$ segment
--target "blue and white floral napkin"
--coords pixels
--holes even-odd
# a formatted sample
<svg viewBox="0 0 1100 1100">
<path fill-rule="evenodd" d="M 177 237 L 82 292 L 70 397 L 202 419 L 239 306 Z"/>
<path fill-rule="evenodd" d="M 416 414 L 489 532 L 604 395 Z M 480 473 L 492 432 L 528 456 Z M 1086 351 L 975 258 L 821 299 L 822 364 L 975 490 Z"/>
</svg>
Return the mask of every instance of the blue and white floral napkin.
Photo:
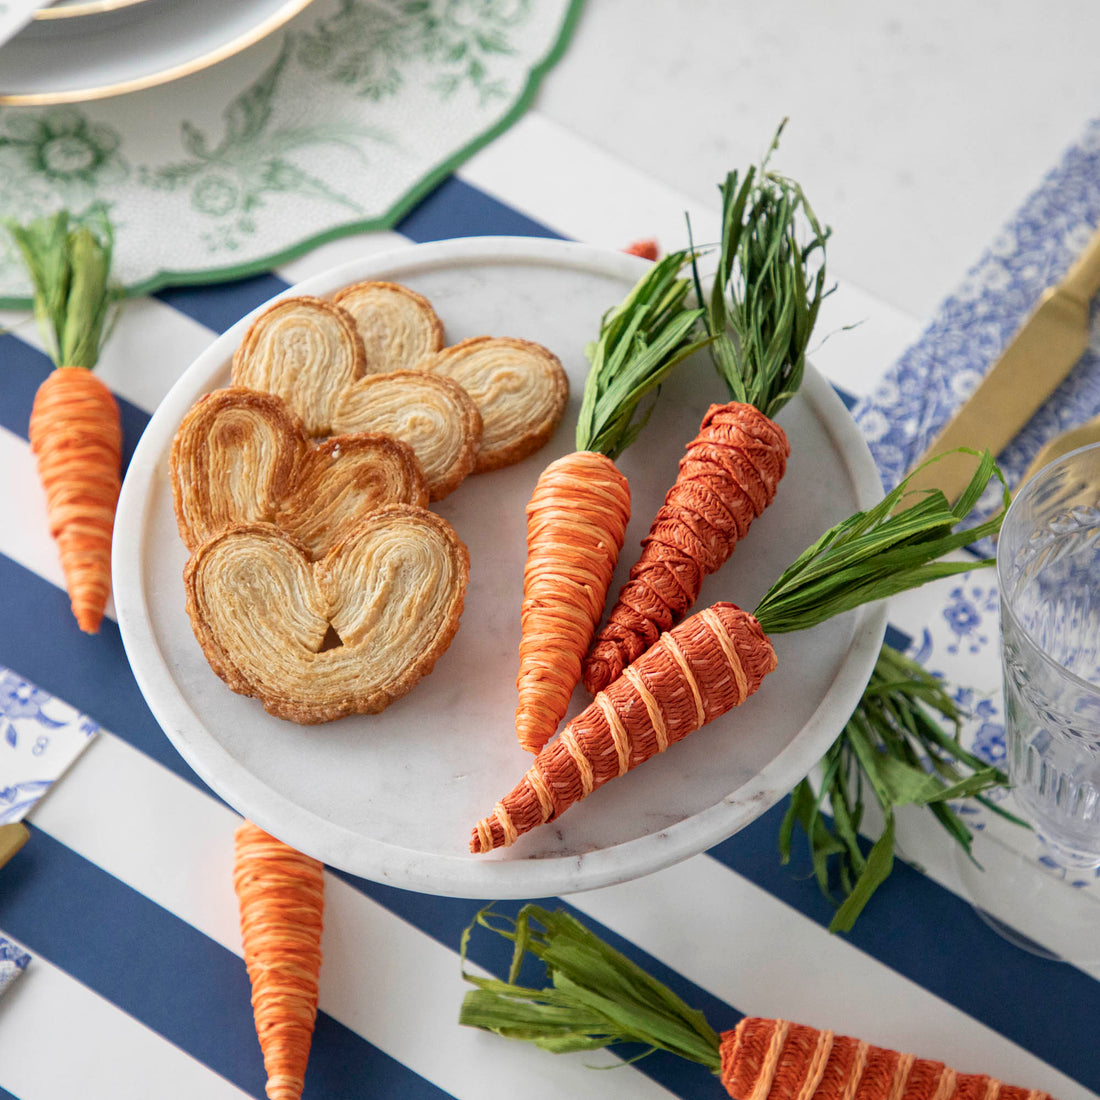
<svg viewBox="0 0 1100 1100">
<path fill-rule="evenodd" d="M 15 981 L 25 970 L 32 960 L 32 956 L 21 947 L 4 936 L 0 934 L 0 998 L 6 992 Z"/>
<path fill-rule="evenodd" d="M 37 802 L 60 777 L 95 736 L 100 727 L 93 720 L 6 668 L 0 665 L 0 825 L 22 820 Z"/>
<path fill-rule="evenodd" d="M 877 462 L 886 490 L 896 485 L 974 388 L 1034 308 L 1044 290 L 1060 280 L 1100 225 L 1100 119 L 1094 121 L 1011 219 L 939 309 L 919 339 L 898 360 L 875 391 L 852 410 Z M 916 599 L 893 606 L 894 625 L 913 639 L 907 653 L 943 679 L 961 710 L 968 715 L 960 734 L 964 744 L 985 761 L 1004 767 L 1006 754 L 999 638 L 999 597 L 994 570 L 986 568 L 925 587 Z M 1094 302 L 1089 349 L 1049 399 L 997 459 L 1011 487 L 1015 487 L 1042 445 L 1053 436 L 1100 413 L 1100 309 Z M 960 807 L 974 830 L 994 830 L 1005 844 L 1032 853 L 1036 842 L 1026 831 L 1007 824 L 972 801 Z M 1071 878 L 1072 885 L 1100 894 L 1100 872 Z M 991 491 L 981 505 L 989 511 L 999 506 L 1000 495 Z M 975 550 L 991 556 L 994 546 L 988 539 Z"/>
<path fill-rule="evenodd" d="M 886 375 L 879 388 L 855 408 L 854 415 L 872 449 L 887 489 L 896 485 L 995 361 L 1037 303 L 1043 291 L 1063 276 L 1100 224 L 1100 119 L 1094 121 L 1011 219 L 959 285 L 940 306 L 929 327 Z M 1048 401 L 997 459 L 1013 487 L 1043 444 L 1053 436 L 1100 413 L 1100 313 L 1094 307 L 1089 350 Z"/>
</svg>

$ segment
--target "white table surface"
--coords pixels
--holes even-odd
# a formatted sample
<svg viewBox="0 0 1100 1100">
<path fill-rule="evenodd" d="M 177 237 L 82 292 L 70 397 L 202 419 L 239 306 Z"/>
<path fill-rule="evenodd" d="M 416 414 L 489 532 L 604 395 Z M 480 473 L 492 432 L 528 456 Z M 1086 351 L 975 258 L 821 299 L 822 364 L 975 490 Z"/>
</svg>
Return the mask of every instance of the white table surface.
<svg viewBox="0 0 1100 1100">
<path fill-rule="evenodd" d="M 1100 108 L 1100 71 L 1090 54 L 1100 28 L 1100 7 L 1082 1 L 1042 7 L 1022 2 L 901 4 L 778 2 L 762 5 L 716 0 L 589 0 L 569 51 L 547 78 L 531 112 L 459 170 L 459 178 L 566 236 L 614 247 L 651 234 L 669 248 L 681 244 L 685 208 L 697 226 L 717 225 L 717 184 L 727 169 L 756 161 L 780 118 L 791 116 L 776 165 L 799 180 L 834 233 L 829 266 L 841 285 L 822 317 L 822 332 L 858 322 L 857 328 L 816 348 L 813 360 L 828 378 L 855 394 L 868 393 L 1007 218 Z M 759 1014 L 823 1020 L 840 1031 L 1050 1089 L 1062 1100 L 1092 1100 L 1096 1094 L 866 950 L 832 935 L 776 896 L 706 855 L 648 878 L 569 899 L 581 910 L 730 1005 Z M 438 940 L 386 898 L 369 898 L 344 881 L 332 880 L 321 1010 L 424 1083 L 423 1095 L 586 1097 L 673 1095 L 633 1068 L 593 1074 L 580 1058 L 559 1060 L 453 1026 L 460 993 L 454 943 Z M 228 879 L 233 813 L 111 733 L 104 733 L 32 815 L 41 847 L 60 846 L 181 921 L 239 967 L 239 937 Z M 0 1095 L 57 1100 L 80 1092 L 92 1098 L 259 1095 L 254 1085 L 229 1082 L 156 1022 L 133 1018 L 108 995 L 41 956 L 0 1005 Z M 121 396 L 151 412 L 177 370 L 207 345 L 212 331 L 152 298 L 132 303 L 109 346 L 99 373 Z M 28 524 L 0 526 L 0 553 L 55 586 L 61 581 L 46 538 Z M 335 241 L 278 270 L 292 283 L 350 256 L 403 243 L 398 233 Z M 0 432 L 3 464 L 31 486 L 26 442 Z M 361 1080 L 322 1095 L 403 1095 Z M 672 922 L 664 909 L 682 898 L 699 899 Z M 932 871 L 942 882 L 950 879 L 950 855 L 943 851 Z M 176 368 L 157 352 L 172 346 Z"/>
</svg>

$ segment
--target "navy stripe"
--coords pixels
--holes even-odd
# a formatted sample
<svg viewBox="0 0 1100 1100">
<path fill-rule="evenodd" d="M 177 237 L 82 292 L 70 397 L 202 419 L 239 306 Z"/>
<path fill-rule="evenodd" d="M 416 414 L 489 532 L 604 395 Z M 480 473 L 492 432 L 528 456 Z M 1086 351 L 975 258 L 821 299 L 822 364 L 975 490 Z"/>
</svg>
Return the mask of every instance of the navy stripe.
<svg viewBox="0 0 1100 1100">
<path fill-rule="evenodd" d="M 0 1085 L 0 1100 L 20 1100 L 14 1094 L 9 1092 Z"/>
<path fill-rule="evenodd" d="M 33 827 L 30 840 L 5 868 L 5 888 L 0 895 L 0 925 L 32 952 L 42 956 L 254 1097 L 263 1098 L 265 1077 L 250 1004 L 250 987 L 243 961 L 186 923 Z M 318 1014 L 306 1084 L 306 1096 L 360 1095 L 369 1083 L 371 1095 L 410 1097 L 414 1100 L 437 1100 L 448 1095 L 323 1012 Z"/>
<path fill-rule="evenodd" d="M 0 664 L 71 705 L 191 783 L 207 789 L 179 755 L 153 717 L 131 673 L 117 624 L 105 617 L 96 636 L 80 632 L 71 613 L 68 597 L 62 590 L 0 554 L 0 590 L 3 594 L 4 628 L 0 633 Z"/>
<path fill-rule="evenodd" d="M 334 870 L 340 878 L 453 951 L 459 951 L 461 933 L 488 902 L 434 896 L 401 890 Z M 719 998 L 684 977 L 620 935 L 559 898 L 548 898 L 538 901 L 545 909 L 564 909 L 616 949 L 666 985 L 692 1007 L 701 1011 L 715 1030 L 733 1028 L 743 1015 Z M 714 1076 L 703 1067 L 667 1053 L 656 1052 L 635 1063 L 636 1068 L 673 1093 L 688 1100 L 714 1100 Z M 480 928 L 471 937 L 469 958 L 499 977 L 507 977 L 511 958 L 511 943 Z M 529 965 L 520 976 L 520 984 L 545 985 L 545 974 L 537 964 Z M 492 902 L 493 911 L 513 918 L 523 902 Z M 625 1045 L 615 1048 L 616 1055 L 628 1059 L 642 1053 L 641 1047 Z"/>
<path fill-rule="evenodd" d="M 488 235 L 501 236 L 559 237 L 553 231 L 456 178 L 450 177 L 430 194 L 397 224 L 394 230 L 417 243 L 460 237 Z M 158 291 L 154 296 L 215 332 L 222 333 L 242 317 L 288 287 L 287 283 L 275 274 L 266 274 L 212 286 L 177 287 Z"/>
<path fill-rule="evenodd" d="M 1008 945 L 985 925 L 968 903 L 899 859 L 891 876 L 876 894 L 846 938 L 869 955 L 1012 1040 L 1094 1091 L 1100 1090 L 1100 1064 L 1095 1056 L 1095 1026 L 1100 1017 L 1100 983 L 1073 967 L 1045 960 Z M 711 850 L 709 854 L 822 926 L 827 926 L 835 910 L 816 888 L 802 833 L 797 835 L 790 867 L 780 866 L 775 841 L 786 801 L 731 838 Z M 1026 997 L 1027 1011 L 1021 1011 L 1021 994 Z"/>
<path fill-rule="evenodd" d="M 185 286 L 165 289 L 155 292 L 154 297 L 217 333 L 222 333 L 251 311 L 287 288 L 288 284 L 275 274 L 263 274 L 216 285 Z"/>
<path fill-rule="evenodd" d="M 491 235 L 562 238 L 559 234 L 452 175 L 399 222 L 395 228 L 397 232 L 418 243 L 460 237 Z"/>
</svg>

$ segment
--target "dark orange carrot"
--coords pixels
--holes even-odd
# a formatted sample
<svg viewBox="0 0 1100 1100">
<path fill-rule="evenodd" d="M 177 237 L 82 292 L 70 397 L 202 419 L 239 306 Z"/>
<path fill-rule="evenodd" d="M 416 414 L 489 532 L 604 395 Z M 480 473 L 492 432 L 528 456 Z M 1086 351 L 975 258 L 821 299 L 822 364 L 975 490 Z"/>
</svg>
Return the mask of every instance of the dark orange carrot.
<svg viewBox="0 0 1100 1100">
<path fill-rule="evenodd" d="M 781 427 L 750 404 L 733 402 L 711 406 L 679 466 L 679 473 L 642 544 L 642 552 L 584 663 L 584 684 L 594 694 L 604 688 L 683 616 L 696 601 L 706 576 L 724 564 L 753 521 L 771 503 L 786 466 L 790 446 Z"/>
<path fill-rule="evenodd" d="M 631 662 L 692 607 L 704 579 L 726 561 L 751 524 L 772 501 L 789 453 L 787 438 L 773 418 L 798 389 L 803 374 L 806 348 L 824 292 L 824 245 L 829 232 L 819 225 L 797 184 L 766 170 L 766 161 L 759 171 L 750 168 L 743 182 L 732 172 L 723 185 L 723 229 L 721 253 L 709 297 L 699 288 L 700 300 L 707 300 L 706 325 L 711 337 L 710 353 L 732 399 L 728 404 L 711 406 L 680 464 L 677 478 L 643 542 L 643 551 L 584 662 L 584 684 L 592 694 L 604 688 Z M 800 211 L 811 229 L 811 241 L 803 247 L 795 235 Z"/>
<path fill-rule="evenodd" d="M 544 748 L 519 784 L 474 828 L 469 847 L 474 854 L 510 844 L 531 829 L 551 820 L 613 778 L 627 772 L 740 703 L 756 691 L 765 676 L 776 667 L 774 652 L 755 617 L 731 604 L 721 603 L 688 618 L 667 634 L 567 725 L 558 738 Z"/>
<path fill-rule="evenodd" d="M 1007 1085 L 986 1075 L 958 1073 L 943 1063 L 871 1045 L 867 1042 L 783 1020 L 746 1017 L 735 1028 L 720 1035 L 720 1080 L 730 1097 L 742 1100 L 786 1100 L 797 1097 L 810 1097 L 814 1100 L 992 1100 L 1052 1100 L 1045 1092 Z"/>
<path fill-rule="evenodd" d="M 636 1044 L 646 1051 L 661 1050 L 710 1069 L 733 1100 L 1052 1100 L 1047 1093 L 1009 1085 L 984 1074 L 958 1073 L 941 1062 L 872 1045 L 865 1041 L 781 1019 L 745 1017 L 732 1029 L 719 1033 L 704 1016 L 651 974 L 604 941 L 571 914 L 527 902 L 512 919 L 488 908 L 481 910 L 460 938 L 463 965 L 475 928 L 489 930 L 513 945 L 508 979 L 503 980 L 462 970 L 464 979 L 475 987 L 463 999 L 458 1022 L 561 1054 Z M 542 987 L 515 984 L 519 974 L 530 975 L 532 966 L 542 968 Z"/>
<path fill-rule="evenodd" d="M 602 612 L 630 513 L 629 487 L 613 461 L 640 433 L 646 413 L 635 419 L 639 403 L 681 361 L 701 345 L 690 338 L 701 311 L 683 306 L 691 283 L 679 276 L 691 256 L 681 251 L 661 260 L 637 283 L 625 300 L 604 316 L 598 340 L 594 343 L 576 435 L 577 450 L 552 463 L 540 476 L 527 510 L 528 530 L 517 683 L 516 731 L 521 746 L 535 753 L 554 735 L 580 679 L 581 663 Z"/>
<path fill-rule="evenodd" d="M 23 226 L 8 226 L 24 257 L 34 287 L 35 307 L 56 366 L 36 392 L 29 424 L 29 438 L 46 496 L 50 532 L 57 542 L 72 609 L 81 630 L 92 633 L 98 630 L 110 592 L 111 538 L 120 482 L 122 436 L 118 406 L 108 387 L 91 373 L 104 338 L 109 308 L 115 296 L 108 283 L 112 246 L 110 229 L 106 222 L 99 236 L 86 226 L 70 229 L 66 213 Z"/>
<path fill-rule="evenodd" d="M 270 1100 L 301 1100 L 317 1009 L 324 899 L 323 864 L 278 841 L 247 820 L 235 834 L 234 886 L 239 901 L 244 958 L 252 987 L 252 1005 L 267 1076 L 266 1093 Z"/>
<path fill-rule="evenodd" d="M 628 245 L 623 251 L 629 254 L 637 256 L 641 258 L 656 261 L 659 257 L 660 252 L 658 244 L 655 239 L 646 238 L 637 240 Z"/>
<path fill-rule="evenodd" d="M 975 568 L 973 561 L 939 561 L 945 555 L 998 530 L 1003 512 L 976 527 L 959 529 L 994 474 L 1003 481 L 989 453 L 983 453 L 969 487 L 953 508 L 937 490 L 905 508 L 900 506 L 908 484 L 904 481 L 868 512 L 858 512 L 826 532 L 778 577 L 752 615 L 725 601 L 692 615 L 665 633 L 570 722 L 556 739 L 544 746 L 523 778 L 472 831 L 469 850 L 479 853 L 514 843 L 524 833 L 555 818 L 610 780 L 629 771 L 751 696 L 777 664 L 769 636 L 809 628 L 832 616 L 938 578 Z"/>
</svg>

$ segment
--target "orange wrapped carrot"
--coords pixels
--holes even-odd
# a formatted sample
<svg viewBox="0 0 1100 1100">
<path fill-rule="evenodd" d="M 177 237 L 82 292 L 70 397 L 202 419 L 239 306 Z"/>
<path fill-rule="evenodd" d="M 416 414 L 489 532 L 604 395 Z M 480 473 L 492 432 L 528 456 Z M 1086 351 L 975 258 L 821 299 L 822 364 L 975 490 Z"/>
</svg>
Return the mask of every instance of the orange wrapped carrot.
<svg viewBox="0 0 1100 1100">
<path fill-rule="evenodd" d="M 639 404 L 677 364 L 702 345 L 691 342 L 691 333 L 702 312 L 683 306 L 691 284 L 678 276 L 691 257 L 680 251 L 655 264 L 623 302 L 604 316 L 599 337 L 591 349 L 591 365 L 576 433 L 577 450 L 555 461 L 542 472 L 527 508 L 527 562 L 525 566 L 517 686 L 516 732 L 522 747 L 536 753 L 556 731 L 581 675 L 581 662 L 600 619 L 630 513 L 629 486 L 613 461 L 637 438 L 646 417 L 635 419 Z"/>
<path fill-rule="evenodd" d="M 106 331 L 110 305 L 116 296 L 108 284 L 112 247 L 111 230 L 105 220 L 98 235 L 85 225 L 71 230 L 66 212 L 22 226 L 9 223 L 9 229 L 24 257 L 34 285 L 35 309 L 56 367 L 37 390 L 30 419 L 29 438 L 46 495 L 50 533 L 57 542 L 73 612 L 82 631 L 97 632 L 110 592 L 111 544 L 116 503 L 119 494 L 122 438 L 118 406 L 108 387 L 92 374 Z"/>
<path fill-rule="evenodd" d="M 459 1024 L 486 1029 L 510 1039 L 525 1040 L 553 1053 L 594 1050 L 622 1043 L 640 1043 L 652 1050 L 661 1049 L 710 1068 L 733 1100 L 1052 1100 L 1045 1092 L 1007 1085 L 988 1075 L 957 1073 L 940 1062 L 877 1047 L 866 1042 L 783 1020 L 747 1017 L 731 1029 L 718 1034 L 703 1016 L 643 969 L 602 940 L 571 915 L 527 903 L 513 921 L 483 909 L 462 937 L 463 962 L 473 930 L 480 926 L 515 944 L 508 980 L 462 974 L 476 988 L 467 993 L 460 1011 Z M 514 984 L 527 954 L 544 964 L 550 983 L 540 989 Z"/>
<path fill-rule="evenodd" d="M 278 841 L 247 820 L 235 833 L 234 887 L 239 900 L 244 957 L 252 987 L 252 1002 L 256 1026 L 268 1079 L 265 1091 L 270 1100 L 301 1100 L 317 1009 L 324 899 L 323 864 Z"/>
<path fill-rule="evenodd" d="M 595 695 L 692 608 L 706 576 L 719 568 L 773 499 L 791 450 L 786 435 L 774 418 L 799 387 L 804 370 L 805 352 L 825 290 L 824 246 L 829 231 L 821 227 L 796 184 L 766 169 L 766 160 L 759 170 L 749 169 L 742 183 L 733 171 L 723 184 L 723 230 L 721 252 L 705 315 L 712 359 L 730 395 L 729 403 L 711 405 L 682 460 L 675 480 L 642 543 L 642 552 L 585 659 L 583 675 L 586 688 Z M 811 229 L 810 243 L 801 245 L 796 232 L 800 211 Z"/>
<path fill-rule="evenodd" d="M 632 769 L 750 697 L 777 663 L 768 635 L 809 628 L 841 612 L 941 577 L 976 568 L 973 562 L 938 561 L 944 555 L 998 530 L 1003 512 L 975 528 L 957 530 L 997 470 L 990 454 L 981 455 L 971 483 L 953 509 L 938 489 L 905 508 L 898 508 L 908 484 L 904 481 L 871 510 L 855 514 L 828 531 L 796 560 L 766 593 L 753 616 L 729 603 L 719 603 L 694 615 L 667 632 L 541 750 L 525 776 L 472 831 L 469 848 L 474 854 L 509 845 L 529 830 L 550 821 L 612 779 Z"/>
</svg>

